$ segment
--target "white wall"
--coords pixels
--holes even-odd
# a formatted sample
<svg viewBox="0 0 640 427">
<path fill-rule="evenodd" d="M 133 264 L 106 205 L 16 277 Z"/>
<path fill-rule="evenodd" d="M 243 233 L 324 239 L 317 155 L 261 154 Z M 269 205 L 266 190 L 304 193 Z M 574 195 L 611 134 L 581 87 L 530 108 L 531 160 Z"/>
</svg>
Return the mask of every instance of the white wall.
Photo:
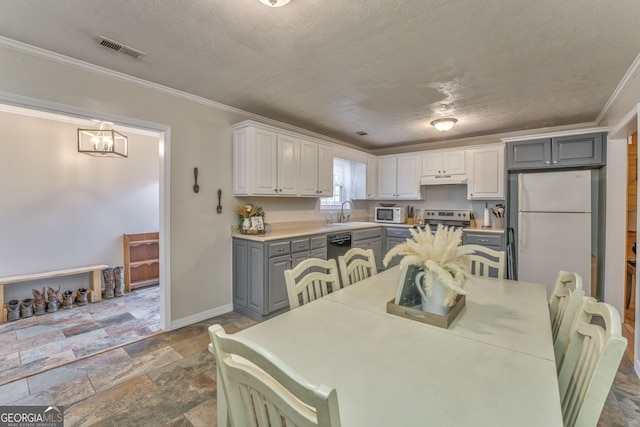
<svg viewBox="0 0 640 427">
<path fill-rule="evenodd" d="M 98 264 L 123 265 L 122 234 L 157 231 L 159 226 L 159 194 L 158 181 L 159 169 L 158 138 L 144 135 L 129 134 L 129 158 L 96 158 L 77 152 L 76 125 L 59 121 L 0 112 L 0 194 L 3 203 L 0 212 L 0 277 L 33 273 Z M 17 284 L 7 286 L 5 299 L 20 299 L 32 296 L 30 287 Z M 63 289 L 80 287 L 75 279 L 67 277 L 38 285 L 62 285 Z"/>
</svg>

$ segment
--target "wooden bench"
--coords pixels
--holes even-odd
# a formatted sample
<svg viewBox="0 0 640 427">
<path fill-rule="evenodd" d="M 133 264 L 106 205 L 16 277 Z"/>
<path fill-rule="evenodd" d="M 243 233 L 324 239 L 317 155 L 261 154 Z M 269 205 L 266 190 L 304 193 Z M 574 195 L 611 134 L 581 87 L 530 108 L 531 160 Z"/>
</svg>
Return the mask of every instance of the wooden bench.
<svg viewBox="0 0 640 427">
<path fill-rule="evenodd" d="M 86 273 L 90 273 L 90 291 L 88 295 L 89 302 L 94 302 L 102 300 L 102 270 L 109 267 L 108 265 L 94 265 L 90 266 L 82 267 L 53 271 L 30 274 L 0 278 L 0 307 L 2 307 L 2 316 L 0 322 L 7 322 L 7 310 L 4 299 L 4 286 L 8 284 L 52 278 Z"/>
</svg>

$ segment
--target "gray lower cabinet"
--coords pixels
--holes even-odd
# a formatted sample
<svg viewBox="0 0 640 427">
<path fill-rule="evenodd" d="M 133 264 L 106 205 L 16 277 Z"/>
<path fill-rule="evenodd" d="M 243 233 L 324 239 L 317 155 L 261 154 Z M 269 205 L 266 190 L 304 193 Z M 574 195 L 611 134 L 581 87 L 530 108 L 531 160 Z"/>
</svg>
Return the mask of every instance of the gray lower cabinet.
<svg viewBox="0 0 640 427">
<path fill-rule="evenodd" d="M 305 259 L 312 257 L 326 259 L 326 235 L 315 236 L 268 242 L 259 242 L 237 238 L 233 238 L 233 310 L 256 321 L 262 321 L 288 310 L 289 306 L 284 275 L 284 271 L 292 268 Z"/>
<path fill-rule="evenodd" d="M 507 143 L 507 170 L 513 170 L 558 168 L 577 167 L 599 167 L 605 165 L 605 149 L 606 133 L 594 133 L 592 134 L 574 135 L 523 141 L 512 141 Z"/>
<path fill-rule="evenodd" d="M 473 244 L 483 246 L 498 251 L 505 251 L 506 245 L 504 233 L 499 233 L 477 232 L 463 232 L 463 244 Z M 497 277 L 497 271 L 491 268 L 489 274 L 492 277 Z"/>
<path fill-rule="evenodd" d="M 375 228 L 360 230 L 354 230 L 352 233 L 352 241 L 351 246 L 352 248 L 371 249 L 373 250 L 376 263 L 376 267 L 379 272 L 383 269 L 382 260 L 384 255 L 382 252 L 383 245 L 382 244 L 382 229 L 380 226 Z"/>
<path fill-rule="evenodd" d="M 385 248 L 383 256 L 384 257 L 388 251 L 392 248 L 397 245 L 406 242 L 407 238 L 411 238 L 410 229 L 405 227 L 385 227 L 384 249 Z M 387 267 L 388 268 L 394 267 L 399 264 L 402 258 L 401 256 L 395 256 L 390 262 Z"/>
</svg>

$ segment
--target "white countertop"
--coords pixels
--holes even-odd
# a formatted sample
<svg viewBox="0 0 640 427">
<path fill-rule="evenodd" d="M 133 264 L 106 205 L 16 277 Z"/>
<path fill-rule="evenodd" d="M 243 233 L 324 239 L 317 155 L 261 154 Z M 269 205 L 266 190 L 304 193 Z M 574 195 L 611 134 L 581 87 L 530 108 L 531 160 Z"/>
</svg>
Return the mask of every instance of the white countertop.
<svg viewBox="0 0 640 427">
<path fill-rule="evenodd" d="M 236 232 L 232 232 L 232 237 L 262 242 L 306 236 L 339 232 L 378 227 L 412 228 L 415 224 L 398 224 L 367 222 L 357 222 L 353 222 L 328 224 L 318 223 L 295 223 L 290 226 L 286 224 L 272 225 L 272 232 L 263 234 L 244 234 Z M 466 232 L 477 232 L 503 234 L 505 230 L 501 229 L 474 227 L 467 227 L 462 230 Z"/>
</svg>

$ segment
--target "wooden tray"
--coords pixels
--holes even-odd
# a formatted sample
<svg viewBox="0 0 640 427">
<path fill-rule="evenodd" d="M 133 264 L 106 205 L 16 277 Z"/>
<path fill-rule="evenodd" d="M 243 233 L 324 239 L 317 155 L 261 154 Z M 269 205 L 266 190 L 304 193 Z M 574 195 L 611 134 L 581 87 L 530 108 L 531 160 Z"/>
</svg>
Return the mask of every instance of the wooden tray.
<svg viewBox="0 0 640 427">
<path fill-rule="evenodd" d="M 264 229 L 260 230 L 253 230 L 241 229 L 239 230 L 241 234 L 265 234 L 265 230 Z"/>
<path fill-rule="evenodd" d="M 419 309 L 395 304 L 395 299 L 390 300 L 387 304 L 387 313 L 429 324 L 443 328 L 448 328 L 455 319 L 465 305 L 466 300 L 465 295 L 458 295 L 456 302 L 447 315 L 441 315 L 425 312 Z"/>
</svg>

